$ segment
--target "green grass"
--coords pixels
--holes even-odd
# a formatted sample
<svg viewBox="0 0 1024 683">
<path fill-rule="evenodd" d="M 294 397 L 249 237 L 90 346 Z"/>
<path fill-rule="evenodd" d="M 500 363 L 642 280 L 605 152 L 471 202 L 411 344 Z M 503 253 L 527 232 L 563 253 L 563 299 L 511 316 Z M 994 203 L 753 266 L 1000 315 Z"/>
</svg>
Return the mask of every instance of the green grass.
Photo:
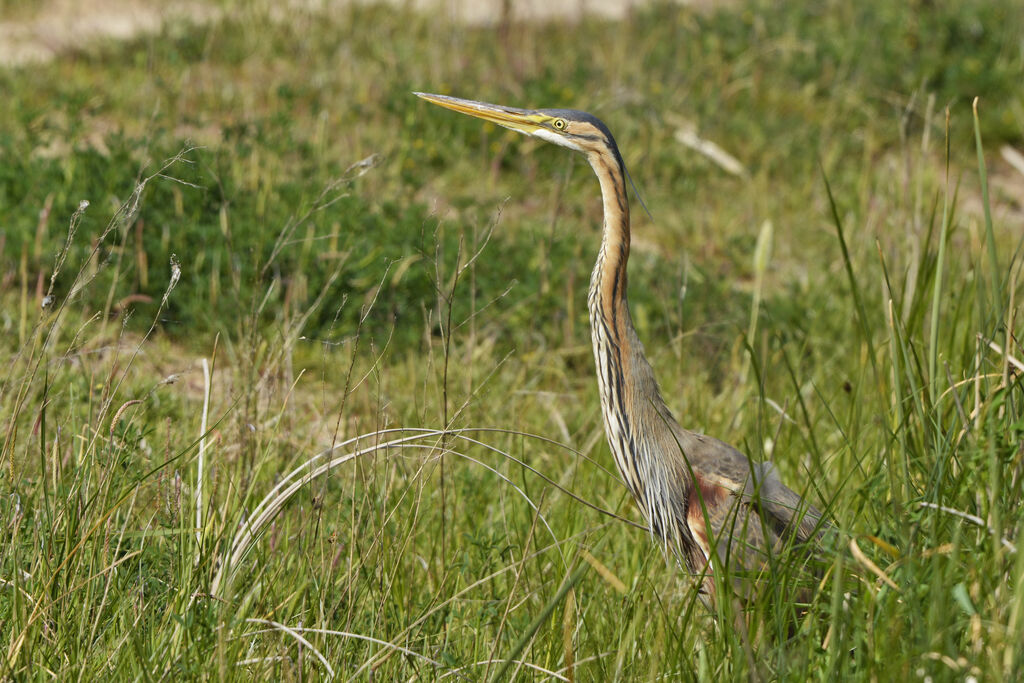
<svg viewBox="0 0 1024 683">
<path fill-rule="evenodd" d="M 264 6 L 245 4 L 211 25 L 173 24 L 133 43 L 90 46 L 51 63 L 0 72 L 0 528 L 0 678 L 351 678 L 547 678 L 551 672 L 578 680 L 724 679 L 841 680 L 1018 680 L 1024 673 L 1024 556 L 1017 551 L 1024 499 L 1021 318 L 1019 173 L 999 163 L 998 147 L 1024 142 L 1024 19 L 1005 2 L 830 4 L 818 13 L 754 3 L 707 15 L 665 5 L 632 14 L 625 22 L 473 29 L 383 8 L 298 12 L 279 22 Z M 711 614 L 696 601 L 692 583 L 633 525 L 640 518 L 613 469 L 600 422 L 584 294 L 600 234 L 596 183 L 585 164 L 565 152 L 420 103 L 409 91 L 426 90 L 526 106 L 572 106 L 596 112 L 613 130 L 654 220 L 635 210 L 630 295 L 635 319 L 670 404 L 682 421 L 776 464 L 784 480 L 827 509 L 840 531 L 823 555 L 824 576 L 794 634 L 792 598 L 806 581 L 785 552 L 739 628 L 728 602 Z M 749 175 L 736 178 L 674 139 L 686 121 L 739 159 Z M 317 475 L 282 494 L 287 473 Z M 202 442 L 202 506 L 196 524 Z"/>
</svg>

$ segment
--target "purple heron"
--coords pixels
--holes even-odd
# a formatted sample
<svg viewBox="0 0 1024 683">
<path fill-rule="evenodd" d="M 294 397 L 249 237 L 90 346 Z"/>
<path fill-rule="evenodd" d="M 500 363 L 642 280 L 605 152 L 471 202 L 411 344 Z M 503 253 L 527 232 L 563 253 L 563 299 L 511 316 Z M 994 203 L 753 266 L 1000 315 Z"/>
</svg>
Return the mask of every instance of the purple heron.
<svg viewBox="0 0 1024 683">
<path fill-rule="evenodd" d="M 818 540 L 823 523 L 820 513 L 782 483 L 770 463 L 755 464 L 729 444 L 681 427 L 667 406 L 632 322 L 627 296 L 627 263 L 630 246 L 630 218 L 625 165 L 608 126 L 589 113 L 563 109 L 527 110 L 433 94 L 414 93 L 427 101 L 584 154 L 599 179 L 604 213 L 602 241 L 590 282 L 588 305 L 601 406 L 605 430 L 615 464 L 654 536 L 702 581 L 701 592 L 707 600 L 714 600 L 716 567 L 725 566 L 731 583 L 744 574 L 755 575 L 764 567 L 767 555 L 788 539 L 801 543 Z"/>
</svg>

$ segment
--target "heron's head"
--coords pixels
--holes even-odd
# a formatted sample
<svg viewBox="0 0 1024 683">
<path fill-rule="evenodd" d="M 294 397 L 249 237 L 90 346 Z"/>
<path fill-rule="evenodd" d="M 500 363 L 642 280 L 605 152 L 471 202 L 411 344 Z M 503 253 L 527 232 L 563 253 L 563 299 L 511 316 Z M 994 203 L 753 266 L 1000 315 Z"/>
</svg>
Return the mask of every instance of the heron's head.
<svg viewBox="0 0 1024 683">
<path fill-rule="evenodd" d="M 585 112 L 565 109 L 545 109 L 533 110 L 516 108 L 434 94 L 415 92 L 417 96 L 434 104 L 465 114 L 583 153 L 591 163 L 602 156 L 609 155 L 621 166 L 622 160 L 613 137 L 605 124 L 595 117 Z"/>
</svg>

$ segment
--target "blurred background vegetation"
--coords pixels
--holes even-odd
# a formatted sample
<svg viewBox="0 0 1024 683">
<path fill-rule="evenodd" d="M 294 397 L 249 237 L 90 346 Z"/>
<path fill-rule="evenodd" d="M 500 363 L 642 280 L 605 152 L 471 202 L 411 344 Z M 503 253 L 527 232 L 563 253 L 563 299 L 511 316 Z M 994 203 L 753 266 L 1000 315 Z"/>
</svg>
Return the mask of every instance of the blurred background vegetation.
<svg viewBox="0 0 1024 683">
<path fill-rule="evenodd" d="M 184 160 L 166 171 L 176 181 L 150 183 L 139 220 L 106 244 L 100 259 L 117 261 L 84 296 L 107 313 L 110 279 L 133 285 L 118 295 L 145 295 L 152 303 L 134 303 L 143 326 L 166 284 L 170 253 L 179 253 L 188 294 L 174 297 L 160 327 L 175 339 L 208 342 L 212 333 L 235 333 L 248 322 L 271 280 L 278 283 L 263 309 L 264 321 L 308 305 L 334 272 L 339 274 L 305 332 L 319 338 L 338 320 L 351 326 L 370 291 L 379 296 L 371 318 L 375 333 L 394 330 L 393 344 L 419 353 L 420 309 L 430 295 L 435 233 L 447 252 L 455 249 L 466 230 L 484 230 L 505 198 L 509 200 L 494 239 L 501 254 L 477 274 L 476 288 L 488 300 L 516 282 L 514 301 L 531 300 L 497 337 L 511 341 L 529 319 L 565 317 L 567 285 L 585 282 L 598 234 L 594 184 L 582 162 L 546 148 L 530 155 L 535 143 L 422 108 L 408 93 L 419 88 L 526 106 L 570 106 L 596 112 L 612 126 L 654 221 L 640 220 L 636 231 L 652 277 L 631 293 L 641 310 L 677 296 L 684 266 L 711 288 L 709 309 L 725 308 L 718 321 L 729 321 L 728 292 L 746 279 L 759 223 L 774 221 L 778 277 L 785 285 L 808 280 L 809 264 L 835 261 L 834 244 L 824 222 L 821 163 L 840 196 L 858 199 L 900 178 L 871 178 L 864 170 L 886 158 L 897 171 L 907 146 L 931 125 L 936 158 L 942 159 L 943 108 L 951 109 L 953 144 L 965 150 L 973 143 L 969 104 L 974 95 L 982 98 L 985 141 L 992 149 L 1022 141 L 1019 14 L 1005 1 L 885 6 L 833 3 L 813 12 L 797 7 L 738 6 L 710 14 L 667 5 L 636 11 L 624 22 L 587 21 L 570 27 L 511 24 L 474 29 L 384 7 L 338 8 L 330 14 L 295 10 L 283 21 L 243 4 L 218 21 L 195 26 L 179 21 L 132 42 L 91 44 L 50 64 L 2 71 L 0 199 L 5 242 L 1 257 L 7 291 L 51 270 L 69 216 L 83 198 L 97 205 L 83 218 L 82 235 L 97 234 L 139 177 L 185 148 Z M 738 157 L 752 177 L 738 180 L 674 140 L 676 131 L 688 124 Z M 373 157 L 374 170 L 333 190 L 330 209 L 306 214 L 352 164 Z M 82 258 L 93 246 L 85 238 L 72 245 L 72 256 Z M 551 342 L 560 325 L 538 325 L 537 333 Z M 853 216 L 857 242 L 874 242 Z M 576 323 L 585 322 L 585 309 L 575 307 Z M 803 296 L 828 294 L 806 285 Z M 338 318 L 338 301 L 353 299 Z M 465 318 L 469 297 L 456 302 Z"/>
</svg>

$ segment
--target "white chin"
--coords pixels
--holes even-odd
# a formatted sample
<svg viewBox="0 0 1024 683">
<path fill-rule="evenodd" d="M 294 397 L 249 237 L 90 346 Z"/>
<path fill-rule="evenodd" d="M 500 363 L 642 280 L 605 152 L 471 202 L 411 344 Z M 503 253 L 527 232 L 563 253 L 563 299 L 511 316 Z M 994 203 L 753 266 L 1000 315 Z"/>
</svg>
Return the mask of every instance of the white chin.
<svg viewBox="0 0 1024 683">
<path fill-rule="evenodd" d="M 584 151 L 582 148 L 573 142 L 546 129 L 540 128 L 532 133 L 532 135 L 554 144 L 580 152 Z"/>
</svg>

